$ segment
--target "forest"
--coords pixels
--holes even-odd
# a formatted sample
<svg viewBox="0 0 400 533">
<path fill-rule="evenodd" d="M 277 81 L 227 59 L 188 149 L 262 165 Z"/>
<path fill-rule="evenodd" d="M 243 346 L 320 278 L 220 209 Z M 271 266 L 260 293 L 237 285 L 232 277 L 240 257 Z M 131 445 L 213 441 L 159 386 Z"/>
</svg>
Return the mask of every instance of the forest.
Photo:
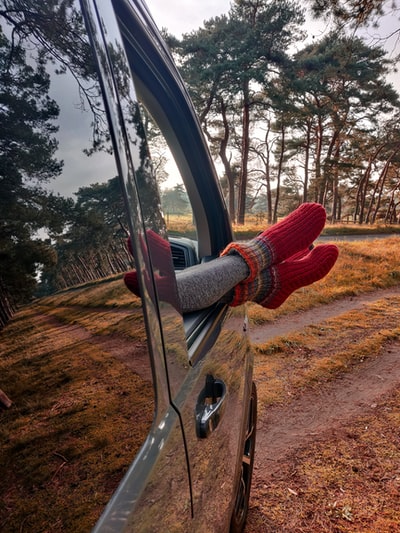
<svg viewBox="0 0 400 533">
<path fill-rule="evenodd" d="M 361 26 L 365 19 L 337 7 L 325 32 L 318 38 L 308 36 L 303 10 L 294 2 L 236 1 L 229 14 L 203 22 L 204 26 L 178 40 L 170 36 L 168 40 L 187 84 L 214 156 L 223 167 L 223 183 L 226 190 L 231 218 L 239 224 L 244 224 L 246 213 L 256 208 L 266 213 L 270 223 L 300 202 L 317 201 L 326 207 L 332 223 L 345 220 L 360 223 L 399 223 L 399 94 L 387 78 L 396 67 L 397 57 L 389 58 L 384 48 L 362 38 Z M 350 10 L 351 2 L 342 2 Z"/>
<path fill-rule="evenodd" d="M 164 31 L 164 35 L 186 82 L 219 172 L 221 184 L 232 220 L 243 225 L 249 213 L 262 213 L 271 224 L 303 202 L 316 200 L 325 206 L 332 223 L 351 221 L 360 224 L 400 224 L 400 97 L 388 78 L 396 69 L 397 57 L 385 50 L 385 36 L 372 42 L 363 37 L 363 30 L 377 26 L 384 15 L 400 16 L 396 3 L 384 0 L 308 0 L 304 6 L 293 0 L 234 0 L 228 14 L 205 21 L 203 26 L 179 39 Z M 93 74 L 89 43 L 83 39 L 83 22 L 71 0 L 54 0 L 38 3 L 32 0 L 0 0 L 0 17 L 4 30 L 0 31 L 0 286 L 0 328 L 19 306 L 37 296 L 126 270 L 129 264 L 123 218 L 123 207 L 116 176 L 110 176 L 105 181 L 78 188 L 72 197 L 55 194 L 45 185 L 61 174 L 64 162 L 58 157 L 57 103 L 51 98 L 50 68 L 61 74 L 69 70 L 78 82 L 82 95 L 93 114 L 93 140 L 87 156 L 104 149 L 106 141 L 97 104 L 99 94 L 90 94 L 83 81 L 91 81 Z M 325 21 L 325 31 L 316 37 L 307 33 L 307 19 L 310 15 Z M 25 42 L 36 43 L 38 61 L 35 69 L 22 51 Z M 77 46 L 71 50 L 60 28 L 75 32 Z M 170 190 L 164 193 L 177 206 Z M 157 144 L 157 136 L 150 139 L 150 146 Z M 178 187 L 182 207 L 186 203 Z M 156 160 L 155 167 L 164 165 Z"/>
</svg>

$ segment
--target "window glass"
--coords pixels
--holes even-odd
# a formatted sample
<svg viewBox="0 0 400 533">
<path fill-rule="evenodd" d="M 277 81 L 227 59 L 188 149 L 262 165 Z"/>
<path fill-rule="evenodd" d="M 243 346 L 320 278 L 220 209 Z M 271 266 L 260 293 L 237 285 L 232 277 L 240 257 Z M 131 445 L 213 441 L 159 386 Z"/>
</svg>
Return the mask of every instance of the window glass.
<svg viewBox="0 0 400 533">
<path fill-rule="evenodd" d="M 161 190 L 161 198 L 162 206 L 166 219 L 168 228 L 170 233 L 174 231 L 174 228 L 185 227 L 185 221 L 194 229 L 193 219 L 190 202 L 180 173 L 166 140 L 155 121 L 151 117 L 145 107 L 142 107 L 143 113 L 145 120 L 145 127 L 155 176 Z"/>
</svg>

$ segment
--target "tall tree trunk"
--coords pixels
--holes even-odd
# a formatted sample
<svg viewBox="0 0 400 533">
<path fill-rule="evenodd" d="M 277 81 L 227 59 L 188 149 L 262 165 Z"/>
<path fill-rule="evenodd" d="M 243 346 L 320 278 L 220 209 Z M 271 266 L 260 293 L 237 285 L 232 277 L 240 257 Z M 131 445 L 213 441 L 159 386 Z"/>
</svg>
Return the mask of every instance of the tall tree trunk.
<svg viewBox="0 0 400 533">
<path fill-rule="evenodd" d="M 305 203 L 308 201 L 308 193 L 309 171 L 310 152 L 311 148 L 311 121 L 307 121 L 306 142 L 305 151 L 304 174 L 303 192 L 302 197 L 302 202 Z"/>
<path fill-rule="evenodd" d="M 373 159 L 371 157 L 368 161 L 367 167 L 364 172 L 359 182 L 356 194 L 356 201 L 354 213 L 354 222 L 362 223 L 363 219 L 362 205 L 362 201 L 364 186 L 364 182 L 369 180 L 371 172 Z"/>
<path fill-rule="evenodd" d="M 391 155 L 389 159 L 387 161 L 382 172 L 380 177 L 378 181 L 382 181 L 381 182 L 379 189 L 378 199 L 376 205 L 372 220 L 372 223 L 374 223 L 376 219 L 379 209 L 380 209 L 384 186 L 389 169 L 392 161 L 394 157 L 398 154 L 399 150 L 400 149 L 396 149 Z"/>
<path fill-rule="evenodd" d="M 236 221 L 236 214 L 235 210 L 236 204 L 236 195 L 235 186 L 236 176 L 227 153 L 228 144 L 230 136 L 230 124 L 227 115 L 227 111 L 228 107 L 222 98 L 218 98 L 218 104 L 220 113 L 221 113 L 223 125 L 223 133 L 222 137 L 216 136 L 209 131 L 206 119 L 206 116 L 210 106 L 207 106 L 201 117 L 204 132 L 208 140 L 214 145 L 219 144 L 218 154 L 221 159 L 227 180 L 228 186 L 228 209 L 231 220 L 234 222 Z"/>
<path fill-rule="evenodd" d="M 334 163 L 332 167 L 332 205 L 331 222 L 334 223 L 338 220 L 339 200 L 339 170 L 338 165 L 340 153 L 340 142 L 338 142 L 334 153 Z"/>
<path fill-rule="evenodd" d="M 316 129 L 316 143 L 315 166 L 315 184 L 316 182 L 315 190 L 314 199 L 317 203 L 320 199 L 320 195 L 319 192 L 322 187 L 322 172 L 321 168 L 322 148 L 323 127 L 321 118 L 319 116 L 318 121 L 318 125 Z"/>
<path fill-rule="evenodd" d="M 330 185 L 334 186 L 333 185 L 333 177 L 334 167 L 333 158 L 334 150 L 337 148 L 339 140 L 339 131 L 340 130 L 336 129 L 333 134 L 330 142 L 328 148 L 325 159 L 323 165 L 323 169 L 321 183 L 321 187 L 319 193 L 319 197 L 318 202 L 325 206 L 326 206 Z"/>
<path fill-rule="evenodd" d="M 367 174 L 366 178 L 361 188 L 360 207 L 359 215 L 358 220 L 359 224 L 363 224 L 365 220 L 365 211 L 366 199 L 370 182 L 370 174 Z"/>
<path fill-rule="evenodd" d="M 271 149 L 269 143 L 269 136 L 271 129 L 271 121 L 268 119 L 266 119 L 267 128 L 264 139 L 265 153 L 261 152 L 258 154 L 263 162 L 264 166 L 264 171 L 266 190 L 266 211 L 268 224 L 271 224 L 273 219 L 272 194 L 271 180 L 271 176 L 270 155 Z"/>
<path fill-rule="evenodd" d="M 364 220 L 364 212 L 366 199 L 365 198 L 367 192 L 371 174 L 372 169 L 372 165 L 375 160 L 384 147 L 382 144 L 369 159 L 368 163 L 363 175 L 360 180 L 357 190 L 356 197 L 356 202 L 354 214 L 354 222 L 359 222 L 357 223 L 362 224 Z"/>
<path fill-rule="evenodd" d="M 224 166 L 225 173 L 227 178 L 228 186 L 228 208 L 230 217 L 232 221 L 235 221 L 235 175 L 232 169 L 229 159 L 227 155 L 227 148 L 230 135 L 230 131 L 229 122 L 227 116 L 227 107 L 221 98 L 220 103 L 220 108 L 222 116 L 224 128 L 224 134 L 221 140 L 220 144 L 219 155 Z"/>
<path fill-rule="evenodd" d="M 370 201 L 367 213 L 365 219 L 366 223 L 369 223 L 372 210 L 374 204 L 377 191 L 379 190 L 377 200 L 376 200 L 374 212 L 371 219 L 371 223 L 375 222 L 378 212 L 380 208 L 383 191 L 384 185 L 388 171 L 390 167 L 391 161 L 392 158 L 389 158 L 386 162 L 375 185 Z"/>
<path fill-rule="evenodd" d="M 277 181 L 276 194 L 274 210 L 273 218 L 273 222 L 276 222 L 278 217 L 278 209 L 280 197 L 280 188 L 281 178 L 283 166 L 283 162 L 285 147 L 285 129 L 284 122 L 282 119 L 281 126 L 281 134 L 280 149 L 280 153 L 277 171 Z"/>
<path fill-rule="evenodd" d="M 243 90 L 243 98 L 242 121 L 242 143 L 241 166 L 241 170 L 239 187 L 237 223 L 243 225 L 245 222 L 246 196 L 247 192 L 248 170 L 248 165 L 250 146 L 249 131 L 250 133 L 250 113 L 249 90 L 249 82 L 245 80 Z"/>
<path fill-rule="evenodd" d="M 267 207 L 266 205 L 267 211 L 267 219 L 269 225 L 273 222 L 272 201 L 272 194 L 271 183 L 270 170 L 269 161 L 265 168 L 266 176 L 266 195 Z"/>
</svg>

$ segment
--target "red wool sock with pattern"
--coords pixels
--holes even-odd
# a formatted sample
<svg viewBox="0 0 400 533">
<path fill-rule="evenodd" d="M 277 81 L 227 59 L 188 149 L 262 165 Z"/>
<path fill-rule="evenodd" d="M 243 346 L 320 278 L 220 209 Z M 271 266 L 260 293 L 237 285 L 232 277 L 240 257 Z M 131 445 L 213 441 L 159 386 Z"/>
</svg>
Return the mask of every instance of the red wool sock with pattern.
<svg viewBox="0 0 400 533">
<path fill-rule="evenodd" d="M 334 245 L 320 245 L 312 250 L 301 258 L 296 253 L 295 260 L 291 258 L 287 260 L 263 270 L 253 282 L 242 282 L 235 286 L 233 293 L 233 298 L 230 304 L 232 306 L 240 305 L 246 301 L 253 301 L 266 308 L 274 309 L 280 306 L 292 293 L 300 288 L 311 284 L 321 279 L 327 275 L 334 265 L 337 259 L 339 253 L 338 248 Z"/>
<path fill-rule="evenodd" d="M 252 281 L 256 278 L 257 274 L 272 265 L 277 264 L 310 247 L 315 240 L 320 234 L 325 224 L 326 214 L 324 207 L 317 203 L 304 203 L 284 219 L 270 227 L 262 233 L 247 243 L 234 242 L 229 244 L 220 255 L 238 254 L 244 259 L 249 269 L 249 276 L 245 281 Z"/>
</svg>

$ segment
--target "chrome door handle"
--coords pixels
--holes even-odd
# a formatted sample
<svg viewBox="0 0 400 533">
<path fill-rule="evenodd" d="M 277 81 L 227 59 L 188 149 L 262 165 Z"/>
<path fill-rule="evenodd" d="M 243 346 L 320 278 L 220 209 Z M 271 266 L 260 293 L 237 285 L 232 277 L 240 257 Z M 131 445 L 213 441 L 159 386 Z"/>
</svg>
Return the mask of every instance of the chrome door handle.
<svg viewBox="0 0 400 533">
<path fill-rule="evenodd" d="M 199 438 L 207 438 L 217 427 L 223 414 L 225 406 L 224 402 L 226 395 L 226 387 L 224 382 L 219 379 L 215 379 L 212 375 L 208 374 L 206 377 L 206 382 L 205 386 L 199 394 L 195 411 L 196 425 L 196 433 Z"/>
</svg>

